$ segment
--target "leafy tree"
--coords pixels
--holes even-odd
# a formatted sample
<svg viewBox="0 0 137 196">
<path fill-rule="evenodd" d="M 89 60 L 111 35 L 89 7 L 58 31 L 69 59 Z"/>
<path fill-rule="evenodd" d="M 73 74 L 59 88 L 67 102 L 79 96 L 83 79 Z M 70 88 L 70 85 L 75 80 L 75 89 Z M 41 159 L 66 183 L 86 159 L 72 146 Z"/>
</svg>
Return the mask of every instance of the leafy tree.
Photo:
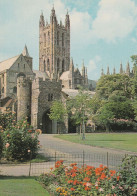
<svg viewBox="0 0 137 196">
<path fill-rule="evenodd" d="M 121 93 L 128 98 L 131 98 L 132 87 L 132 83 L 129 76 L 120 74 L 117 74 L 113 75 L 108 75 L 102 76 L 99 80 L 97 84 L 96 91 L 97 96 L 101 99 L 105 99 L 107 100 L 111 94 L 115 91 L 117 91 Z"/>
<path fill-rule="evenodd" d="M 117 119 L 134 120 L 135 116 L 134 108 L 132 102 L 133 104 L 133 98 L 135 93 L 133 90 L 133 79 L 128 76 L 124 74 L 117 74 L 113 75 L 106 75 L 101 77 L 97 83 L 96 94 L 93 100 L 96 104 L 92 104 L 92 108 L 94 116 L 94 121 L 98 124 L 103 125 L 106 129 L 108 131 L 113 123 L 113 119 L 115 118 Z"/>
<path fill-rule="evenodd" d="M 71 113 L 71 119 L 73 119 L 76 125 L 80 125 L 80 130 L 82 130 L 82 138 L 84 141 L 85 137 L 85 125 L 91 114 L 91 98 L 88 92 L 84 91 L 82 90 L 84 89 L 79 89 L 79 91 L 78 95 L 77 95 L 73 98 L 69 99 L 67 103 L 68 112 Z"/>
<path fill-rule="evenodd" d="M 108 100 L 100 109 L 98 115 L 98 122 L 103 124 L 106 128 L 106 131 L 109 131 L 110 127 L 110 126 L 113 122 L 114 119 L 134 119 L 134 111 L 132 106 L 131 101 L 124 96 L 116 95 L 112 95 Z"/>
<path fill-rule="evenodd" d="M 61 126 L 66 119 L 67 113 L 67 111 L 64 104 L 60 101 L 58 100 L 54 100 L 56 101 L 53 101 L 50 111 L 50 112 L 49 116 L 51 120 L 56 120 L 58 124 L 58 131 L 60 134 L 61 130 Z"/>
</svg>

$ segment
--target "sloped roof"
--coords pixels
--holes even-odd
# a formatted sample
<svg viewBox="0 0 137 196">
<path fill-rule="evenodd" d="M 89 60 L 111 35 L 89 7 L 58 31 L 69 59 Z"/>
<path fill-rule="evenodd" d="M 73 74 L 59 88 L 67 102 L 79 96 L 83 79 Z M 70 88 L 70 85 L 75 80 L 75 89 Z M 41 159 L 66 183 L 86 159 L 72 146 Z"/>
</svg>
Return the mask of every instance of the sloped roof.
<svg viewBox="0 0 137 196">
<path fill-rule="evenodd" d="M 60 77 L 61 80 L 68 80 L 69 78 L 70 71 L 65 71 L 67 72 L 63 72 L 63 73 Z"/>
<path fill-rule="evenodd" d="M 49 79 L 49 75 L 48 77 L 47 73 L 37 70 L 33 70 L 33 71 L 36 75 L 36 78 L 43 78 L 43 80 L 48 79 Z"/>
<path fill-rule="evenodd" d="M 4 71 L 5 70 L 10 68 L 15 62 L 19 57 L 21 55 L 17 55 L 17 56 L 11 58 L 4 61 L 0 62 L 0 72 Z"/>
<path fill-rule="evenodd" d="M 79 91 L 76 89 L 68 89 L 64 88 L 61 90 L 65 93 L 70 97 L 76 97 L 74 96 L 78 95 Z M 93 91 L 84 91 L 90 95 L 91 98 L 95 93 L 94 91 Z"/>
</svg>

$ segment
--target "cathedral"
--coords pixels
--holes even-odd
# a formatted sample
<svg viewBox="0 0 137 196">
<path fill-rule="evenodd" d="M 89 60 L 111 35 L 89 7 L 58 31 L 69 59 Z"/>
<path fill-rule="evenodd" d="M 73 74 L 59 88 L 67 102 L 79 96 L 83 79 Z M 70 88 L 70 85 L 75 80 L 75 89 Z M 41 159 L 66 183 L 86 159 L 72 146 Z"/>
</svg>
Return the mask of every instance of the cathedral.
<svg viewBox="0 0 137 196">
<path fill-rule="evenodd" d="M 65 102 L 68 96 L 72 97 L 78 95 L 78 86 L 80 85 L 87 89 L 91 90 L 95 88 L 95 83 L 88 79 L 87 73 L 87 69 L 84 65 L 84 61 L 83 63 L 81 73 L 79 69 L 74 67 L 73 60 L 70 56 L 70 20 L 68 12 L 65 18 L 65 23 L 63 26 L 62 22 L 58 23 L 54 7 L 53 7 L 51 11 L 50 20 L 50 24 L 46 23 L 44 18 L 43 13 L 41 13 L 39 23 L 39 70 L 33 70 L 33 59 L 29 54 L 26 44 L 22 53 L 14 57 L 1 62 L 0 63 L 0 111 L 5 112 L 9 108 L 16 113 L 18 121 L 26 117 L 34 129 L 41 129 L 43 133 L 57 133 L 58 127 L 56 121 L 49 120 L 49 114 L 51 105 L 53 100 L 61 100 Z M 65 133 L 69 132 L 69 125 L 67 117 L 61 130 Z M 90 91 L 92 97 L 95 92 Z"/>
</svg>

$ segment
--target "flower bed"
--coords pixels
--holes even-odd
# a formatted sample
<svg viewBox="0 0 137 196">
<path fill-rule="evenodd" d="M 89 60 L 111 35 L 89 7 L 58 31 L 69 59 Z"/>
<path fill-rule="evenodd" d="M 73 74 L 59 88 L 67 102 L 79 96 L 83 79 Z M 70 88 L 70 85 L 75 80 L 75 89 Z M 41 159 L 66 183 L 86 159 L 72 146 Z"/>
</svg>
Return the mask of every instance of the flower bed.
<svg viewBox="0 0 137 196">
<path fill-rule="evenodd" d="M 53 195 L 58 196 L 62 195 L 65 196 L 71 196 L 75 195 L 80 196 L 99 196 L 118 196 L 137 195 L 137 172 L 135 168 L 134 173 L 134 178 L 133 175 L 133 174 L 130 169 L 133 168 L 129 168 L 125 167 L 125 163 L 130 162 L 132 165 L 131 156 L 129 159 L 125 160 L 125 162 L 123 162 L 123 166 L 119 172 L 113 171 L 115 170 L 110 170 L 106 167 L 102 165 L 101 166 L 97 168 L 90 166 L 78 167 L 76 162 L 71 164 L 72 165 L 66 166 L 63 164 L 63 160 L 57 161 L 55 165 L 55 169 L 51 168 L 51 172 L 48 174 L 43 174 L 39 177 L 39 181 L 43 183 Z M 130 182 L 128 181 L 132 178 L 135 180 Z M 127 177 L 124 175 L 128 175 Z M 129 172 L 126 171 L 128 170 Z"/>
</svg>

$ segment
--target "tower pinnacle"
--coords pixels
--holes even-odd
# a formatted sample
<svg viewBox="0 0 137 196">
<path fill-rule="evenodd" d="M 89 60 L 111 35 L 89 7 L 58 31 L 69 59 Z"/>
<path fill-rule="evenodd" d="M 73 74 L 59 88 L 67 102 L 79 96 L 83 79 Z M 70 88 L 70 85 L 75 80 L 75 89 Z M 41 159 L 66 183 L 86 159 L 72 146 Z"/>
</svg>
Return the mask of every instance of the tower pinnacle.
<svg viewBox="0 0 137 196">
<path fill-rule="evenodd" d="M 25 56 L 30 57 L 29 53 L 28 52 L 28 51 L 26 44 L 22 53 L 24 57 Z"/>
</svg>

